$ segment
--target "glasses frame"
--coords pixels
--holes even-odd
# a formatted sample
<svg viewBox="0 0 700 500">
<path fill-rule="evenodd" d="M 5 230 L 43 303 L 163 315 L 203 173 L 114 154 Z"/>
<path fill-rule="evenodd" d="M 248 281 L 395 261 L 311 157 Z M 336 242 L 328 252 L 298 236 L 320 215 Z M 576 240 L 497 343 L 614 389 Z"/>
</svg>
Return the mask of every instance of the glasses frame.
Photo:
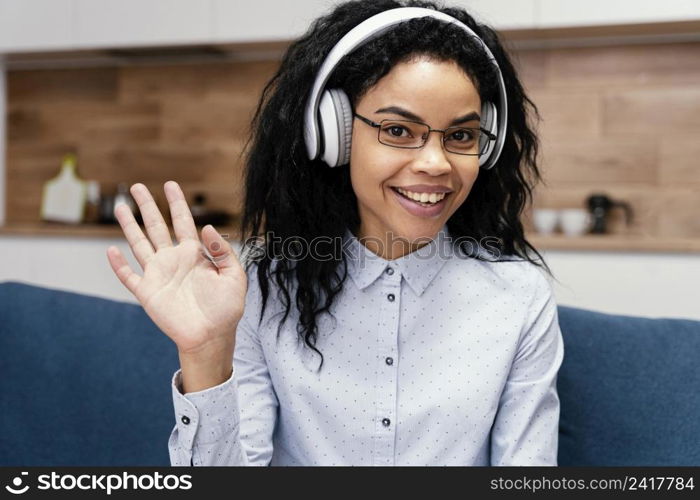
<svg viewBox="0 0 700 500">
<path fill-rule="evenodd" d="M 484 147 L 484 152 L 472 153 L 461 153 L 448 150 L 445 144 L 445 133 L 453 128 L 460 129 L 477 129 L 486 136 L 489 141 L 497 140 L 497 136 L 481 127 L 467 127 L 455 126 L 444 129 L 436 129 L 432 128 L 426 123 L 418 121 L 403 119 L 384 119 L 379 122 L 376 122 L 357 113 L 354 113 L 354 116 L 371 127 L 377 128 L 377 139 L 379 143 L 385 146 L 401 149 L 420 149 L 424 147 L 431 132 L 437 132 L 441 133 L 442 137 L 441 143 L 444 150 L 450 153 L 462 156 L 476 156 L 481 157 L 488 148 Z M 428 133 L 423 140 L 423 143 L 419 146 L 402 146 L 387 144 L 380 140 L 381 129 L 383 122 L 405 122 L 423 125 L 428 129 Z"/>
</svg>

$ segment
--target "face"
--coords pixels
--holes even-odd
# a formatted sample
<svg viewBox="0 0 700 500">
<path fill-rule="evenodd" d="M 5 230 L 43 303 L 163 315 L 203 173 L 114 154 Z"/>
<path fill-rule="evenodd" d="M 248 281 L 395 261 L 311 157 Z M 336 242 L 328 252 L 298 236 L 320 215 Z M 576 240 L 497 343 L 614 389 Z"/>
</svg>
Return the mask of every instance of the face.
<svg viewBox="0 0 700 500">
<path fill-rule="evenodd" d="M 355 118 L 353 122 L 351 157 L 350 164 L 352 185 L 357 198 L 361 224 L 357 236 L 379 242 L 379 246 L 368 248 L 387 259 L 395 259 L 424 245 L 434 238 L 445 223 L 466 199 L 477 177 L 479 157 L 454 154 L 443 149 L 442 136 L 439 132 L 431 132 L 424 146 L 418 149 L 400 149 L 379 143 L 377 129 Z M 481 102 L 475 86 L 463 70 L 455 63 L 420 58 L 396 65 L 390 72 L 364 94 L 355 107 L 355 112 L 377 123 L 384 119 L 415 120 L 423 122 L 433 129 L 445 129 L 451 126 L 478 127 Z M 404 194 L 414 197 L 432 192 L 446 193 L 444 199 L 433 206 L 423 206 L 406 198 Z M 397 128 L 389 132 L 397 135 L 406 133 Z M 466 121 L 454 122 L 466 117 Z"/>
</svg>

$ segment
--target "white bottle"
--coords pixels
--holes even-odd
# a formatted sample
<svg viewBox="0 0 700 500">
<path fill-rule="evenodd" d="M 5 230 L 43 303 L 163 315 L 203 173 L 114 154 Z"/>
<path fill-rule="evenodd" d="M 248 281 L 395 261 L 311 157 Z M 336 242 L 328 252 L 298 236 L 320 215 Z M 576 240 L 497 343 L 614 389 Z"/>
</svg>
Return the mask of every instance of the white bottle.
<svg viewBox="0 0 700 500">
<path fill-rule="evenodd" d="M 87 183 L 76 176 L 76 157 L 72 154 L 68 154 L 63 158 L 62 167 L 58 176 L 46 182 L 43 189 L 41 216 L 41 220 L 69 223 L 80 223 L 83 217 L 87 194 Z"/>
</svg>

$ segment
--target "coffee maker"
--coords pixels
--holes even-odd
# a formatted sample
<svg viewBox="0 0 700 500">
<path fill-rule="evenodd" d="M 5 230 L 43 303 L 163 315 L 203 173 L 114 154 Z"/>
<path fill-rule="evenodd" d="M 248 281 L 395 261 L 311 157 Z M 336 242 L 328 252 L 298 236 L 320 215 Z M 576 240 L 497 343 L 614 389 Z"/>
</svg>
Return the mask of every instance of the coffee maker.
<svg viewBox="0 0 700 500">
<path fill-rule="evenodd" d="M 607 233 L 607 221 L 611 211 L 616 208 L 624 209 L 626 225 L 628 226 L 632 223 L 633 213 L 631 206 L 627 202 L 615 200 L 602 193 L 595 193 L 587 198 L 586 203 L 591 216 L 591 227 L 590 232 L 594 234 L 603 234 Z"/>
</svg>

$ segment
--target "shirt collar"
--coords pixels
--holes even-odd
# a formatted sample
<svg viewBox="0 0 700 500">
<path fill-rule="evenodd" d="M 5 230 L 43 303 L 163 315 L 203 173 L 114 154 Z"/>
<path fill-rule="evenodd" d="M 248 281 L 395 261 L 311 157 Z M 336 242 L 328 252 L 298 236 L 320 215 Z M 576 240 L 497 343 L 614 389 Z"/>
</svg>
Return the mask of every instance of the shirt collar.
<svg viewBox="0 0 700 500">
<path fill-rule="evenodd" d="M 452 242 L 446 225 L 444 225 L 432 241 L 415 251 L 394 260 L 386 260 L 368 249 L 356 238 L 350 230 L 346 229 L 343 239 L 343 247 L 348 265 L 348 272 L 358 288 L 362 290 L 370 285 L 389 267 L 399 272 L 416 294 L 420 296 L 437 275 L 447 261 L 454 253 Z"/>
</svg>

